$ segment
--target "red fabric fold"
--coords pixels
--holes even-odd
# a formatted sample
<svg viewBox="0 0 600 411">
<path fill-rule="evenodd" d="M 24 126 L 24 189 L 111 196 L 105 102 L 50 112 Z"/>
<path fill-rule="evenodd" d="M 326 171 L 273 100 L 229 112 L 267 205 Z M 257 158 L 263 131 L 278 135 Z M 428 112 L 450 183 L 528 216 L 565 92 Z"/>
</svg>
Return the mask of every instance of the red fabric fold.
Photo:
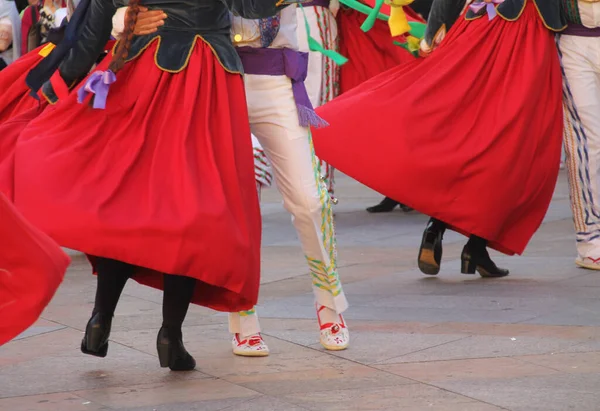
<svg viewBox="0 0 600 411">
<path fill-rule="evenodd" d="M 506 253 L 522 253 L 543 219 L 552 197 L 559 169 L 562 137 L 562 77 L 553 33 L 546 29 L 533 3 L 529 2 L 520 18 L 513 22 L 502 19 L 467 21 L 463 18 L 455 24 L 440 47 L 427 58 L 398 66 L 373 78 L 318 109 L 317 113 L 331 125 L 326 128 L 312 130 L 318 157 L 381 193 L 428 215 L 438 218 L 466 234 L 474 234 L 489 240 L 492 246 Z"/>
</svg>

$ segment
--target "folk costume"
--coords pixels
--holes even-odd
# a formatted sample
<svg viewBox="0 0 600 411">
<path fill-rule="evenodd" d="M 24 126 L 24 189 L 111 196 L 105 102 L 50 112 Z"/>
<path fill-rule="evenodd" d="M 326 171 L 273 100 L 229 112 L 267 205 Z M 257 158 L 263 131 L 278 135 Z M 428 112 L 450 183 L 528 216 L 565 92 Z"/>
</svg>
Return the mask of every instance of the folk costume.
<svg viewBox="0 0 600 411">
<path fill-rule="evenodd" d="M 75 1 L 67 0 L 67 16 L 62 25 L 58 28 L 50 30 L 47 36 L 47 43 L 30 52 L 25 54 L 6 69 L 0 73 L 0 125 L 10 118 L 14 118 L 32 108 L 38 108 L 40 113 L 47 104 L 46 99 L 35 98 L 29 86 L 37 91 L 42 84 L 58 67 L 59 60 L 53 53 L 53 57 L 40 64 L 63 40 L 67 32 L 67 23 L 71 18 L 75 9 Z M 75 25 L 78 25 L 83 16 L 83 10 L 80 10 L 75 18 Z M 105 47 L 105 52 L 110 51 L 114 45 L 114 40 L 109 40 Z M 71 29 L 69 35 L 74 38 L 76 33 Z M 82 77 L 88 73 L 81 73 Z M 87 4 L 83 4 L 85 10 Z"/>
<path fill-rule="evenodd" d="M 308 125 L 319 126 L 325 125 L 315 114 L 303 82 L 307 75 L 309 58 L 307 53 L 298 51 L 297 16 L 295 6 L 290 6 L 272 17 L 256 20 L 245 19 L 239 16 L 233 16 L 232 39 L 243 64 L 246 96 L 248 103 L 250 127 L 270 161 L 277 185 L 283 196 L 285 208 L 289 211 L 301 242 L 311 275 L 320 326 L 320 341 L 327 349 L 345 349 L 349 342 L 349 334 L 341 315 L 348 305 L 338 276 L 334 226 L 330 196 L 319 175 L 319 165 L 314 153 Z M 230 331 L 234 334 L 233 347 L 235 353 L 241 355 L 268 355 L 268 349 L 260 336 L 260 328 L 255 309 L 230 315 Z"/>
<path fill-rule="evenodd" d="M 564 76 L 563 88 L 565 120 L 564 142 L 570 190 L 570 195 L 576 233 L 577 251 L 576 264 L 582 267 L 596 270 L 600 269 L 600 123 L 598 116 L 600 109 L 600 65 L 598 59 L 600 48 L 600 2 L 596 0 L 560 0 L 569 25 L 559 38 L 558 42 Z"/>
<path fill-rule="evenodd" d="M 486 244 L 508 254 L 521 254 L 541 223 L 552 197 L 559 169 L 562 134 L 562 81 L 554 34 L 567 27 L 561 16 L 559 0 L 506 0 L 489 3 L 479 2 L 471 4 L 449 31 L 441 45 L 426 58 L 390 70 L 366 82 L 316 111 L 331 125 L 314 131 L 317 154 L 337 168 L 376 190 L 472 237 L 463 253 L 463 273 L 474 273 L 476 269 L 484 276 L 503 276 L 509 273 L 496 267 L 487 255 Z M 460 14 L 466 2 L 436 0 L 430 13 L 424 52 L 430 51 Z M 421 249 L 431 258 L 425 260 L 433 266 L 432 275 L 439 271 L 443 228 L 426 231 Z M 369 145 L 365 147 L 363 135 L 369 135 Z"/>
<path fill-rule="evenodd" d="M 156 33 L 118 42 L 115 49 L 77 89 L 70 93 L 71 75 L 85 66 L 89 69 L 109 38 L 117 5 L 101 0 L 91 0 L 88 15 L 75 47 L 41 91 L 52 105 L 24 129 L 18 140 L 15 157 L 15 204 L 30 220 L 62 245 L 89 254 L 99 279 L 96 303 L 81 346 L 83 353 L 106 356 L 112 317 L 120 294 L 128 278 L 164 290 L 163 325 L 156 340 L 161 366 L 177 370 L 193 369 L 195 362 L 183 346 L 181 328 L 190 301 L 221 311 L 249 310 L 257 301 L 260 265 L 260 216 L 253 173 L 252 152 L 240 62 L 229 38 L 230 27 L 229 10 L 252 19 L 276 14 L 282 7 L 269 0 L 192 1 L 146 0 L 144 6 L 163 10 L 169 16 Z M 123 69 L 110 60 L 125 54 L 121 45 L 130 46 Z"/>
</svg>

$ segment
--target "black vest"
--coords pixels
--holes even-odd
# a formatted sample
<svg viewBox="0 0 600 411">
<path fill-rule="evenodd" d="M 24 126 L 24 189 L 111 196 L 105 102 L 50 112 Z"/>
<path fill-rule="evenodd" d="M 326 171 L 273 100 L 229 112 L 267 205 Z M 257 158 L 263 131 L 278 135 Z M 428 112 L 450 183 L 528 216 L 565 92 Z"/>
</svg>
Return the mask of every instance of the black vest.
<svg viewBox="0 0 600 411">
<path fill-rule="evenodd" d="M 565 29 L 567 25 L 564 16 L 561 11 L 561 5 L 560 0 L 506 0 L 497 6 L 497 13 L 506 20 L 515 20 L 519 18 L 523 11 L 528 1 L 534 3 L 545 25 L 549 30 L 556 31 L 561 31 Z M 480 12 L 474 13 L 471 9 L 467 13 L 466 19 L 473 19 L 481 17 L 486 14 L 485 7 Z"/>
</svg>

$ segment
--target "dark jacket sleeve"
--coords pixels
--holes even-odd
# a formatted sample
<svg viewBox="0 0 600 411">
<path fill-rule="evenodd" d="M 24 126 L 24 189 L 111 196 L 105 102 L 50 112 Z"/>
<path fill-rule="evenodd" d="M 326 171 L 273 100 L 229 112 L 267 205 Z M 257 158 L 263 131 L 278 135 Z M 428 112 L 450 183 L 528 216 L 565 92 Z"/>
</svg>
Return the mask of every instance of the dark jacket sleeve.
<svg viewBox="0 0 600 411">
<path fill-rule="evenodd" d="M 416 0 L 408 6 L 414 11 L 422 16 L 424 20 L 428 21 L 429 14 L 432 6 L 433 0 Z"/>
<path fill-rule="evenodd" d="M 112 0 L 91 0 L 90 6 L 81 31 L 78 37 L 75 45 L 68 53 L 58 68 L 58 72 L 66 87 L 70 89 L 77 81 L 86 76 L 96 62 L 99 56 L 104 50 L 105 45 L 110 38 L 112 29 L 112 17 L 116 11 L 116 7 Z M 50 80 L 42 86 L 42 93 L 52 104 L 59 99 Z"/>
<path fill-rule="evenodd" d="M 280 10 L 292 4 L 305 2 L 309 0 L 222 0 L 231 11 L 233 13 L 247 19 L 254 19 L 270 17 L 275 15 Z"/>
<path fill-rule="evenodd" d="M 431 48 L 435 46 L 445 35 L 450 29 L 459 17 L 466 4 L 466 0 L 434 0 L 431 9 L 429 13 L 426 30 L 424 38 L 424 43 Z"/>
</svg>

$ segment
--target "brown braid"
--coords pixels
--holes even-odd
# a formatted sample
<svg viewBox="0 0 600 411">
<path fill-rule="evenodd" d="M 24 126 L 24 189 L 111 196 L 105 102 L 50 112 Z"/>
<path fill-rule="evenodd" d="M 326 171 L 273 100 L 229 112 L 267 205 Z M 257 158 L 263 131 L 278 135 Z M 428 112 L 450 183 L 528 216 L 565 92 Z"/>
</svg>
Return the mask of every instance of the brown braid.
<svg viewBox="0 0 600 411">
<path fill-rule="evenodd" d="M 137 21 L 141 0 L 130 0 L 129 3 L 125 18 L 124 31 L 121 38 L 118 42 L 111 62 L 108 68 L 115 73 L 122 69 L 128 56 L 132 40 L 133 40 L 134 32 Z"/>
</svg>

